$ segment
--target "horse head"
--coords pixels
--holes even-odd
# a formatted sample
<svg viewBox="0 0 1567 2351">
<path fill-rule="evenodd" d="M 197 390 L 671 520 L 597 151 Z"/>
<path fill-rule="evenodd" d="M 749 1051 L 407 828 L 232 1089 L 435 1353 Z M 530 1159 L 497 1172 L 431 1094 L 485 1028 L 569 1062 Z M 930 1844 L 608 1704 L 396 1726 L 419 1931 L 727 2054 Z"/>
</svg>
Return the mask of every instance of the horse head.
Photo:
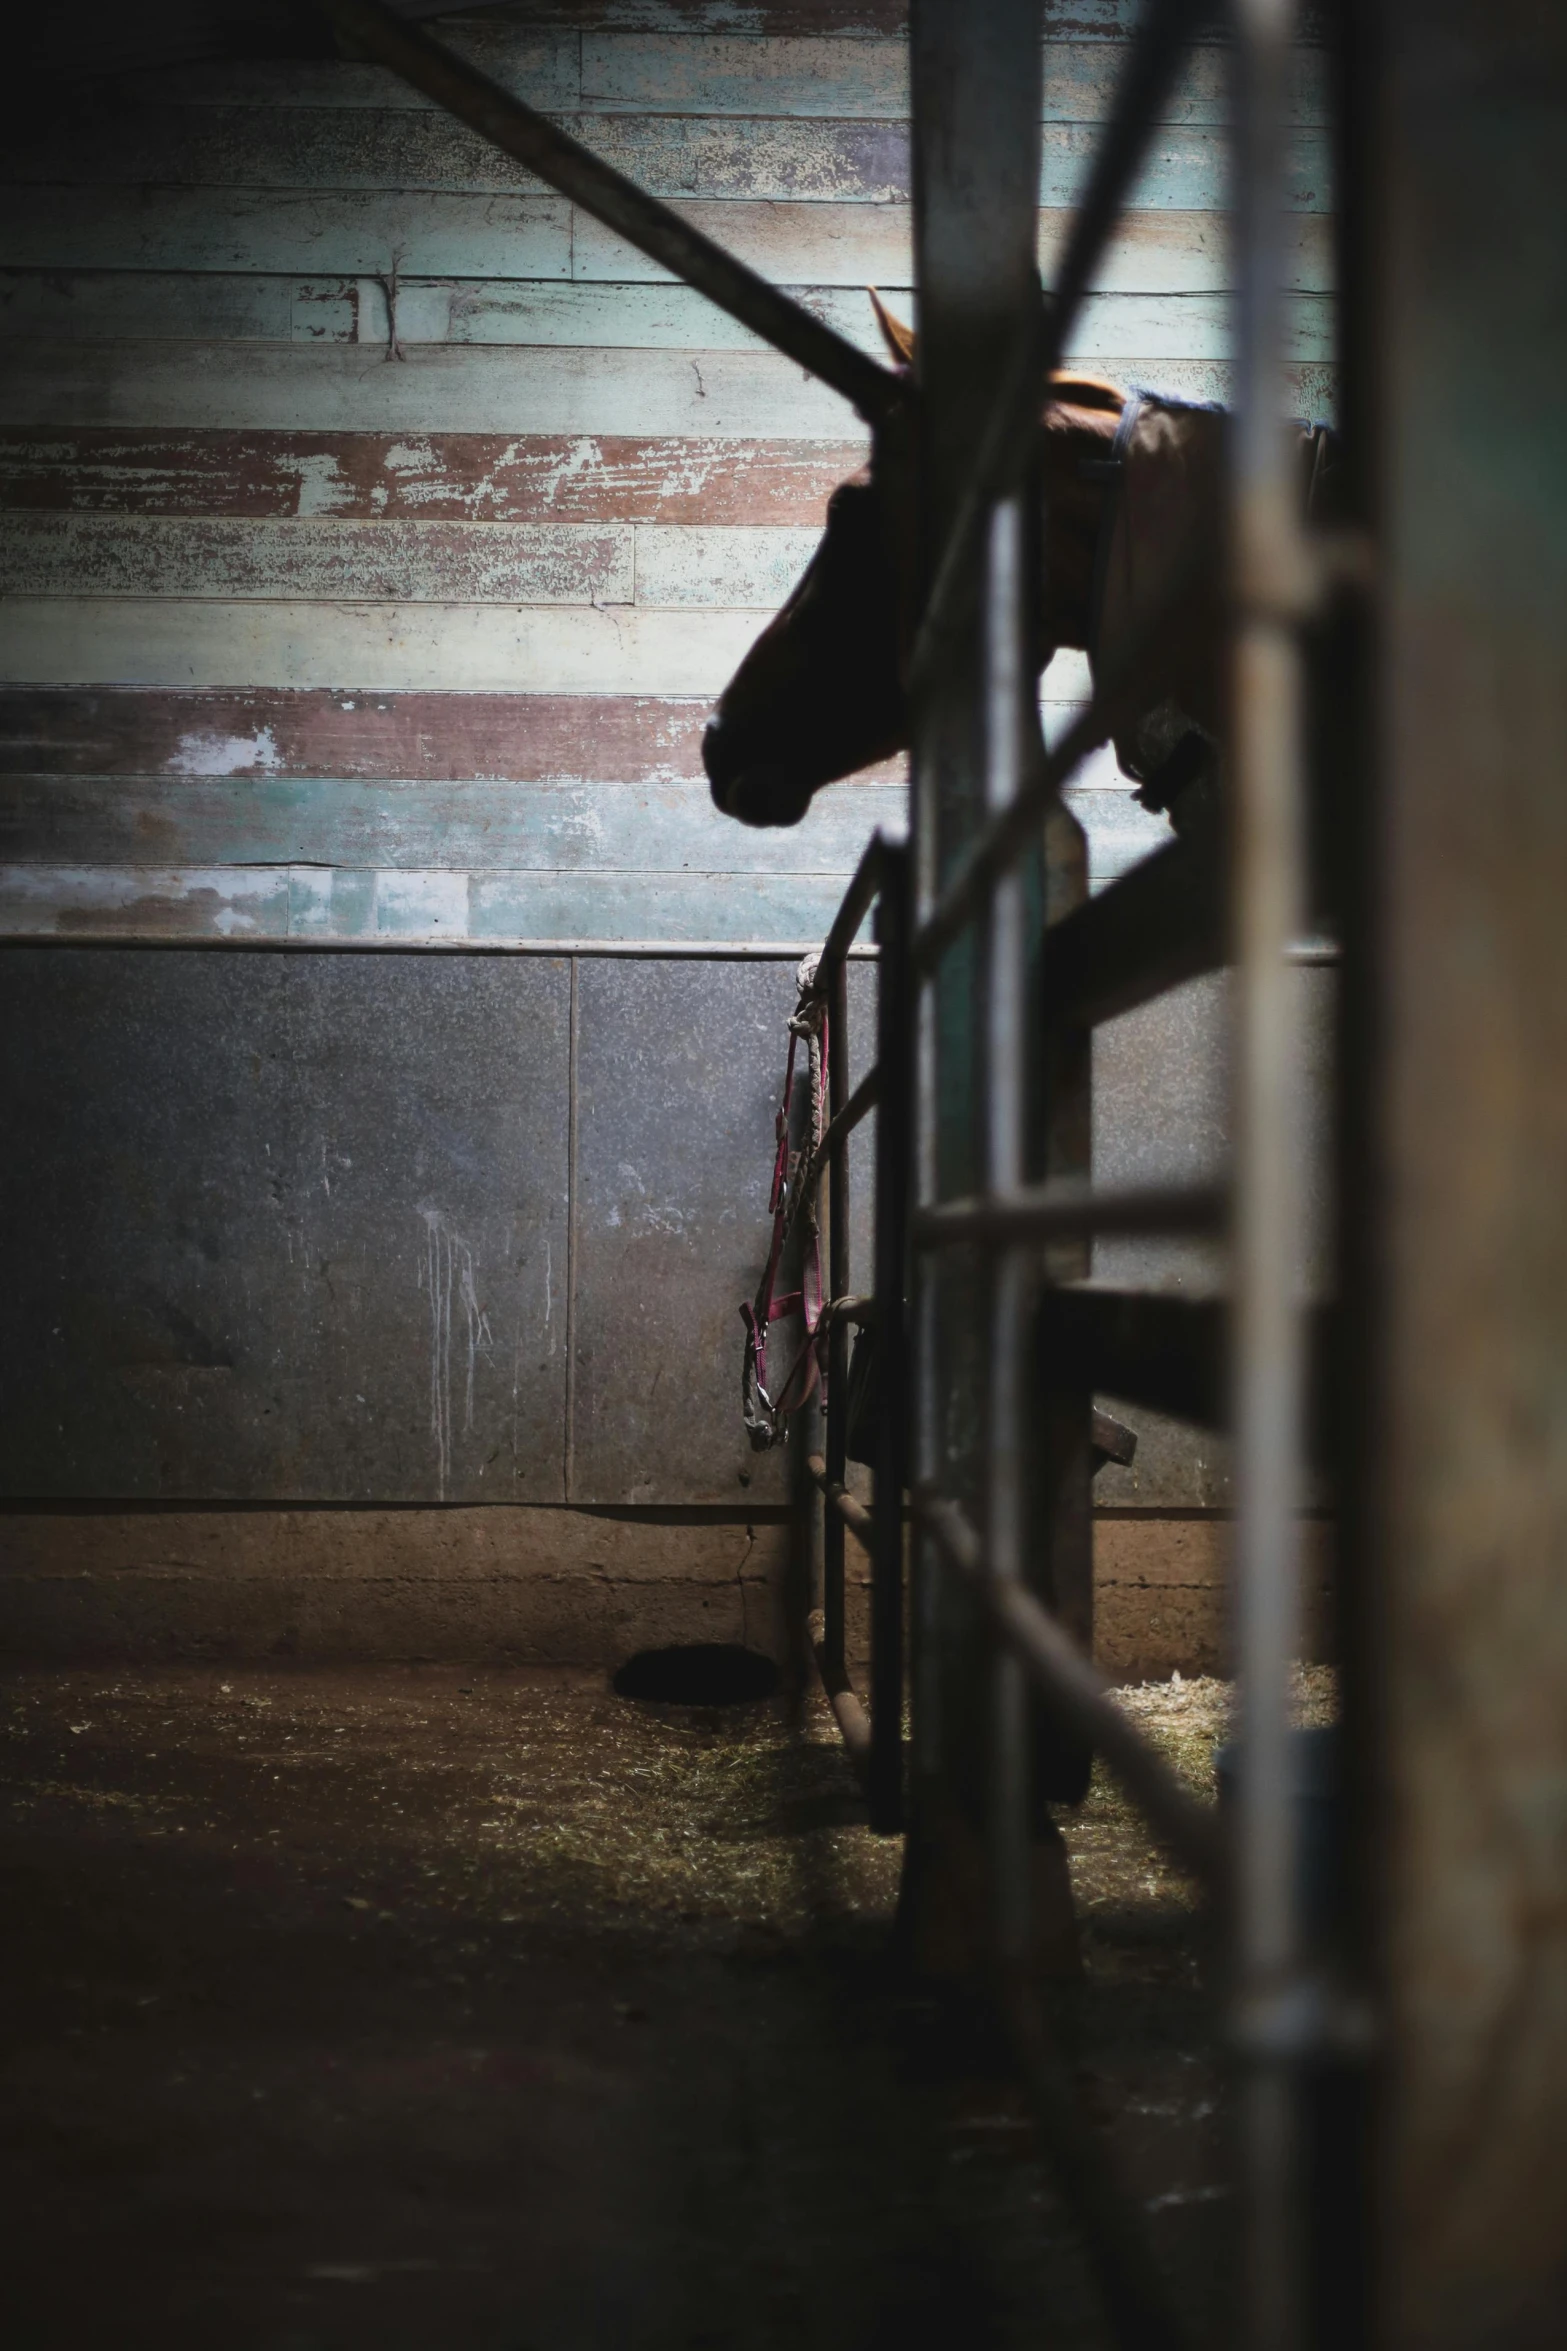
<svg viewBox="0 0 1567 2351">
<path fill-rule="evenodd" d="M 880 433 L 872 465 L 832 492 L 823 539 L 789 598 L 756 640 L 721 696 L 703 737 L 703 757 L 715 804 L 722 812 L 757 826 L 798 823 L 816 790 L 905 748 L 909 739 L 904 670 L 911 632 L 913 501 L 908 431 L 897 422 Z M 1081 472 L 1081 458 L 1109 442 L 1126 395 L 1097 379 L 1062 375 L 1052 379 L 1041 439 L 1049 531 L 1039 668 L 1060 644 L 1082 644 L 1101 491 Z M 886 310 L 872 289 L 878 324 L 895 363 L 908 372 L 915 357 L 914 335 Z"/>
</svg>

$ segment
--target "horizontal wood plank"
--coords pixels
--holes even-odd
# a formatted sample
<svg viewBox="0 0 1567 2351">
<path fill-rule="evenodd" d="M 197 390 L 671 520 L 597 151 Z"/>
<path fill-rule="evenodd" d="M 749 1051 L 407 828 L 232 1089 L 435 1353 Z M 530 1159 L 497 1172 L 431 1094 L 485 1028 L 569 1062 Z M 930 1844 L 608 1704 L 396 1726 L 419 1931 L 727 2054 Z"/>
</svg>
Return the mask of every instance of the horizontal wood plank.
<svg viewBox="0 0 1567 2351">
<path fill-rule="evenodd" d="M 903 39 L 766 38 L 738 32 L 676 37 L 623 33 L 583 35 L 579 105 L 586 109 L 637 111 L 657 107 L 676 113 L 898 119 L 910 113 L 907 46 Z M 1072 38 L 1054 10 L 1044 49 L 1042 119 L 1048 123 L 1101 121 L 1110 109 L 1122 56 L 1098 39 Z M 1220 124 L 1228 113 L 1227 55 L 1218 44 L 1197 46 L 1160 115 L 1169 124 Z M 1321 53 L 1302 47 L 1292 56 L 1291 113 L 1297 123 L 1327 122 L 1327 80 Z M 498 59 L 504 47 L 498 40 L 490 55 Z"/>
<path fill-rule="evenodd" d="M 777 609 L 814 553 L 821 531 L 768 528 L 313 519 L 295 521 L 16 513 L 0 517 L 0 594 L 21 597 L 151 597 L 518 605 L 627 605 Z"/>
<path fill-rule="evenodd" d="M 637 589 L 633 525 L 311 520 L 295 521 L 14 513 L 0 518 L 0 593 L 18 597 L 241 598 L 527 604 L 631 604 Z M 753 534 L 744 534 L 755 592 L 707 596 L 706 602 L 764 603 L 775 568 Z M 745 561 L 720 544 L 706 568 L 737 590 L 747 581 Z M 701 596 L 705 550 L 688 546 L 681 570 L 689 601 Z"/>
<path fill-rule="evenodd" d="M 391 345 L 392 307 L 386 283 L 372 279 L 309 280 L 158 272 L 32 272 L 0 275 L 0 338 L 11 340 L 46 335 L 93 341 L 118 331 L 127 336 L 370 343 L 384 351 Z M 398 345 L 457 344 L 677 350 L 767 350 L 766 344 L 687 287 L 671 284 L 399 278 L 396 307 Z M 1201 361 L 1227 359 L 1233 340 L 1233 299 L 1222 293 L 1170 295 L 1114 293 L 1091 297 L 1067 345 L 1068 360 L 1124 354 Z M 787 290 L 848 340 L 880 357 L 885 351 L 863 288 L 811 288 Z M 1297 361 L 1321 362 L 1330 358 L 1334 325 L 1331 296 L 1298 293 L 1288 298 L 1287 348 Z M 912 320 L 918 318 L 912 291 L 883 282 L 893 307 Z"/>
<path fill-rule="evenodd" d="M 32 775 L 0 779 L 0 863 L 72 868 L 155 864 L 176 867 L 303 864 L 342 869 L 512 870 L 526 872 L 850 873 L 873 825 L 900 832 L 906 821 L 906 792 L 901 783 L 854 781 L 821 792 L 800 824 L 766 831 L 743 827 L 716 811 L 704 779 L 633 784 L 610 778 L 565 783 L 367 781 L 270 775 L 122 778 Z"/>
<path fill-rule="evenodd" d="M 680 201 L 674 209 L 778 284 L 900 287 L 912 282 L 912 222 L 910 206 Z M 1220 211 L 1127 211 L 1093 281 L 1097 291 L 1168 293 L 1224 291 L 1231 285 L 1230 223 Z M 579 213 L 573 232 L 572 278 L 668 281 L 668 274 L 597 221 Z M 1282 234 L 1284 283 L 1291 292 L 1322 292 L 1331 286 L 1331 223 L 1320 214 L 1290 214 Z M 1039 213 L 1038 253 L 1047 282 L 1063 251 L 1073 215 L 1054 207 Z M 410 250 L 406 266 L 414 272 L 426 268 Z M 452 197 L 427 201 L 454 206 L 468 200 Z"/>
<path fill-rule="evenodd" d="M 304 430 L 722 438 L 844 442 L 858 424 L 848 404 L 777 354 L 745 351 L 707 354 L 413 347 L 402 365 L 373 348 L 299 344 L 283 347 L 119 341 L 88 343 L 40 338 L 14 348 L 0 374 L 0 430 L 57 431 L 80 425 L 291 428 Z"/>
<path fill-rule="evenodd" d="M 364 693 L 330 689 L 277 688 L 237 693 L 181 690 L 37 688 L 0 686 L 0 775 L 117 778 L 257 778 L 432 782 L 482 780 L 533 782 L 610 777 L 634 784 L 701 778 L 700 735 L 711 708 L 707 699 L 507 692 L 468 695 L 440 690 Z"/>
<path fill-rule="evenodd" d="M 525 692 L 712 698 L 720 692 L 766 621 L 761 611 L 181 599 L 181 597 L 11 599 L 0 644 L 0 681 L 19 684 L 222 688 L 319 687 L 357 691 Z M 1082 697 L 1087 667 L 1080 655 L 1060 653 L 1046 673 L 1045 693 L 1052 702 Z"/>
<path fill-rule="evenodd" d="M 497 435 L 159 431 L 132 435 L 113 429 L 0 441 L 0 509 L 272 517 L 317 516 L 488 522 L 644 522 L 817 527 L 832 489 L 864 463 L 864 443 Z"/>
<path fill-rule="evenodd" d="M 186 600 L 172 597 L 78 598 L 11 599 L 0 645 L 0 675 L 15 683 L 238 687 L 424 688 L 466 692 L 529 690 L 591 694 L 714 695 L 722 688 L 765 620 L 757 611 L 659 611 L 616 608 Z"/>
<path fill-rule="evenodd" d="M 435 112 L 279 107 L 164 107 L 141 108 L 10 148 L 0 166 L 0 186 L 219 188 L 261 191 L 338 190 L 543 195 L 549 186 L 462 124 Z M 660 114 L 569 115 L 562 126 L 648 192 L 667 199 L 907 203 L 911 190 L 909 132 L 903 122 Z M 1216 127 L 1177 123 L 1161 127 L 1151 140 L 1129 201 L 1140 209 L 1223 209 L 1229 178 L 1227 133 Z M 1041 153 L 1040 203 L 1058 207 L 1078 202 L 1101 131 L 1097 122 L 1052 124 Z M 1292 210 L 1327 210 L 1331 163 L 1327 131 L 1305 128 L 1290 134 L 1284 199 Z"/>
<path fill-rule="evenodd" d="M 310 866 L 181 868 L 156 866 L 84 868 L 0 866 L 0 939 L 253 943 L 459 945 L 499 946 L 562 941 L 810 942 L 824 937 L 844 889 L 845 872 L 793 874 L 565 873 L 388 869 L 352 872 Z"/>
<path fill-rule="evenodd" d="M 11 266 L 45 270 L 134 269 L 389 276 L 394 266 L 407 276 L 668 282 L 669 274 L 598 222 L 555 197 L 385 191 L 146 188 L 132 192 L 47 184 L 0 191 L 0 241 Z M 776 283 L 821 286 L 906 285 L 912 276 L 911 208 L 905 204 L 694 199 L 676 203 L 680 214 Z M 1225 290 L 1230 282 L 1229 226 L 1223 213 L 1210 210 L 1143 210 L 1127 212 L 1094 282 L 1101 291 L 1166 293 Z M 1323 215 L 1290 214 L 1283 239 L 1285 283 L 1291 291 L 1320 292 L 1331 286 L 1331 226 Z M 1047 279 L 1063 248 L 1072 215 L 1053 207 L 1040 213 L 1039 254 Z"/>
<path fill-rule="evenodd" d="M 390 364 L 372 346 L 76 341 L 42 338 L 14 346 L 0 375 L 0 433 L 41 437 L 87 427 L 296 430 L 327 432 L 623 436 L 845 443 L 857 422 L 847 404 L 776 354 L 735 351 L 698 353 L 410 346 L 405 364 Z M 1100 372 L 1197 400 L 1230 400 L 1234 376 L 1228 362 L 1106 353 Z M 1302 361 L 1289 371 L 1295 413 L 1330 416 L 1336 399 L 1334 369 Z M 1100 355 L 1085 352 L 1078 363 L 1091 366 Z"/>
<path fill-rule="evenodd" d="M 820 792 L 799 825 L 769 830 L 745 829 L 717 813 L 702 779 L 636 784 L 610 779 L 542 783 L 366 781 L 266 775 L 143 778 L 22 775 L 0 778 L 0 863 L 71 868 L 157 864 L 173 867 L 300 864 L 345 869 L 571 872 L 832 873 L 847 878 L 872 827 L 901 832 L 907 821 L 906 788 L 876 773 Z M 1087 834 L 1090 881 L 1098 887 L 1168 841 L 1168 824 L 1141 807 L 1105 753 L 1093 763 L 1093 773 L 1113 780 L 1076 786 L 1066 796 Z"/>
<path fill-rule="evenodd" d="M 439 37 L 476 59 L 493 79 L 542 111 L 897 120 L 909 115 L 907 47 L 902 37 L 730 32 L 548 34 L 516 24 L 442 24 Z M 199 64 L 129 82 L 127 97 L 192 106 L 266 106 L 430 110 L 431 102 L 384 68 L 348 63 L 259 60 Z M 1055 14 L 1044 48 L 1043 121 L 1098 122 L 1108 112 L 1122 55 L 1101 38 L 1065 35 Z M 1159 115 L 1170 124 L 1222 124 L 1228 113 L 1228 57 L 1222 45 L 1197 46 Z M 1291 117 L 1300 125 L 1323 126 L 1328 120 L 1328 77 L 1322 51 L 1299 46 L 1291 60 Z"/>
<path fill-rule="evenodd" d="M 466 196 L 418 191 L 222 190 L 151 186 L 127 192 L 55 184 L 11 187 L 0 193 L 0 249 L 12 267 L 349 273 L 390 272 L 394 264 L 435 275 L 488 275 L 503 255 L 509 268 L 537 278 L 572 275 L 572 207 L 556 196 Z"/>
</svg>

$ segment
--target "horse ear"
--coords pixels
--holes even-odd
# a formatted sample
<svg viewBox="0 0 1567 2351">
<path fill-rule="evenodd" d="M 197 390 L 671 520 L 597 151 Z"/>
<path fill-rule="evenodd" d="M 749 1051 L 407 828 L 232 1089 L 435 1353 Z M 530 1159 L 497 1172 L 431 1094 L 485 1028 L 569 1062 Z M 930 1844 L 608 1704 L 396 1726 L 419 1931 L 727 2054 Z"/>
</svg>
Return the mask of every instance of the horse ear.
<svg viewBox="0 0 1567 2351">
<path fill-rule="evenodd" d="M 913 368 L 916 348 L 916 337 L 913 329 L 896 318 L 883 303 L 875 287 L 867 287 L 878 325 L 891 357 L 896 364 Z"/>
</svg>

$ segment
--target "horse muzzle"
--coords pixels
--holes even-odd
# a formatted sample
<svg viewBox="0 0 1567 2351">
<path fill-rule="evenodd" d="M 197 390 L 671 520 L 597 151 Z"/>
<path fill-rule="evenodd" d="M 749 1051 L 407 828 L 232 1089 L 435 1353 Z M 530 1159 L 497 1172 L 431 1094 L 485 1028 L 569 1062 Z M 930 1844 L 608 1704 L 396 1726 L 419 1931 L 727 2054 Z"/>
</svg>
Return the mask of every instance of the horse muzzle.
<svg viewBox="0 0 1567 2351">
<path fill-rule="evenodd" d="M 738 755 L 720 719 L 709 720 L 702 739 L 703 760 L 715 806 L 727 816 L 754 827 L 781 827 L 799 823 L 810 803 L 814 785 L 776 763 L 749 761 Z"/>
</svg>

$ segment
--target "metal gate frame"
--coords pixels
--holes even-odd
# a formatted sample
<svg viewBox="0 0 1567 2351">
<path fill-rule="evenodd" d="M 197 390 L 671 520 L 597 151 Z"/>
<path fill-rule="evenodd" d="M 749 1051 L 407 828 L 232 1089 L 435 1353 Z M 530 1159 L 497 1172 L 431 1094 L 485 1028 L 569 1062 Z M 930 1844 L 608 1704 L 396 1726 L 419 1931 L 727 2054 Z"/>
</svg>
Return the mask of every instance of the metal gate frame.
<svg viewBox="0 0 1567 2351">
<path fill-rule="evenodd" d="M 1031 1794 L 1025 1676 L 1068 1732 L 1094 1747 L 1180 1861 L 1224 1900 L 1231 1924 L 1232 2036 L 1242 2065 L 1243 2339 L 1257 2351 L 1285 2351 L 1303 2339 L 1302 2083 L 1306 2067 L 1349 2042 L 1345 2007 L 1307 1974 L 1296 1912 L 1295 1828 L 1288 1773 L 1288 1675 L 1297 1644 L 1296 1530 L 1304 1463 L 1305 1327 L 1289 1270 L 1299 1224 L 1293 947 L 1304 913 L 1302 633 L 1328 592 L 1333 564 L 1303 534 L 1286 436 L 1281 232 L 1292 11 L 1287 0 L 1230 0 L 1237 322 L 1228 530 L 1232 701 L 1229 840 L 1177 840 L 1093 898 L 1060 787 L 1110 732 L 1138 665 L 1136 645 L 1052 752 L 1042 747 L 1028 645 L 1038 560 L 1028 481 L 1045 378 L 1064 352 L 1170 89 L 1209 12 L 1195 0 L 1149 0 L 1052 289 L 1041 303 L 1032 269 L 1042 0 L 914 0 L 914 151 L 923 360 L 918 394 L 550 123 L 376 0 L 323 0 L 346 45 L 383 63 L 852 401 L 889 462 L 905 461 L 913 415 L 924 593 L 909 682 L 915 718 L 909 854 L 873 841 L 833 927 L 817 981 L 838 1020 L 829 1147 L 832 1297 L 848 1292 L 846 1134 L 878 1101 L 876 1310 L 886 1384 L 873 1515 L 844 1491 L 843 1318 L 833 1324 L 826 1455 L 809 1468 L 827 1503 L 822 1666 L 851 1747 L 866 1748 L 876 1826 L 897 1827 L 903 1808 L 903 1492 L 914 1493 L 913 1826 L 951 1764 L 939 1717 L 941 1595 L 953 1577 L 972 1588 L 993 1628 L 989 1836 L 999 1979 L 1041 2120 L 1081 2219 L 1118 2335 L 1130 2344 L 1181 2340 L 1137 2220 L 1115 2187 L 1026 1985 Z M 1234 1586 L 1243 1758 L 1233 1842 L 1112 1704 L 1084 1649 L 1030 1587 L 1043 1555 L 1061 1593 L 1088 1575 L 1088 1416 L 1094 1388 L 1181 1412 L 1222 1383 L 1225 1332 L 1212 1312 L 1144 1294 L 1073 1288 L 1096 1234 L 1226 1234 L 1234 1273 L 1226 1355 L 1239 1501 Z M 1228 961 L 1235 967 L 1234 1169 L 1223 1188 L 1106 1192 L 1086 1180 L 1087 1039 L 1094 1025 Z M 943 291 L 956 253 L 982 286 L 972 314 L 984 418 L 961 476 L 932 496 L 944 436 L 973 422 L 939 377 Z M 1041 1057 L 1030 1036 L 1023 862 L 1051 830 L 1040 996 L 1053 1090 L 1044 1182 L 1025 1182 L 1025 1134 Z M 873 898 L 880 955 L 879 1062 L 849 1102 L 843 960 Z M 1058 1472 L 1043 1525 L 1029 1524 L 1025 1359 L 1041 1285 L 1055 1323 L 1043 1400 Z M 873 1547 L 873 1689 L 869 1731 L 844 1675 L 843 1532 Z M 963 177 L 1001 192 L 991 212 L 964 211 Z M 943 1304 L 943 1271 L 961 1252 L 986 1272 L 961 1277 Z M 1174 580 L 1142 643 L 1180 603 L 1188 572 Z M 1026 204 L 1027 282 L 1012 268 Z"/>
</svg>

